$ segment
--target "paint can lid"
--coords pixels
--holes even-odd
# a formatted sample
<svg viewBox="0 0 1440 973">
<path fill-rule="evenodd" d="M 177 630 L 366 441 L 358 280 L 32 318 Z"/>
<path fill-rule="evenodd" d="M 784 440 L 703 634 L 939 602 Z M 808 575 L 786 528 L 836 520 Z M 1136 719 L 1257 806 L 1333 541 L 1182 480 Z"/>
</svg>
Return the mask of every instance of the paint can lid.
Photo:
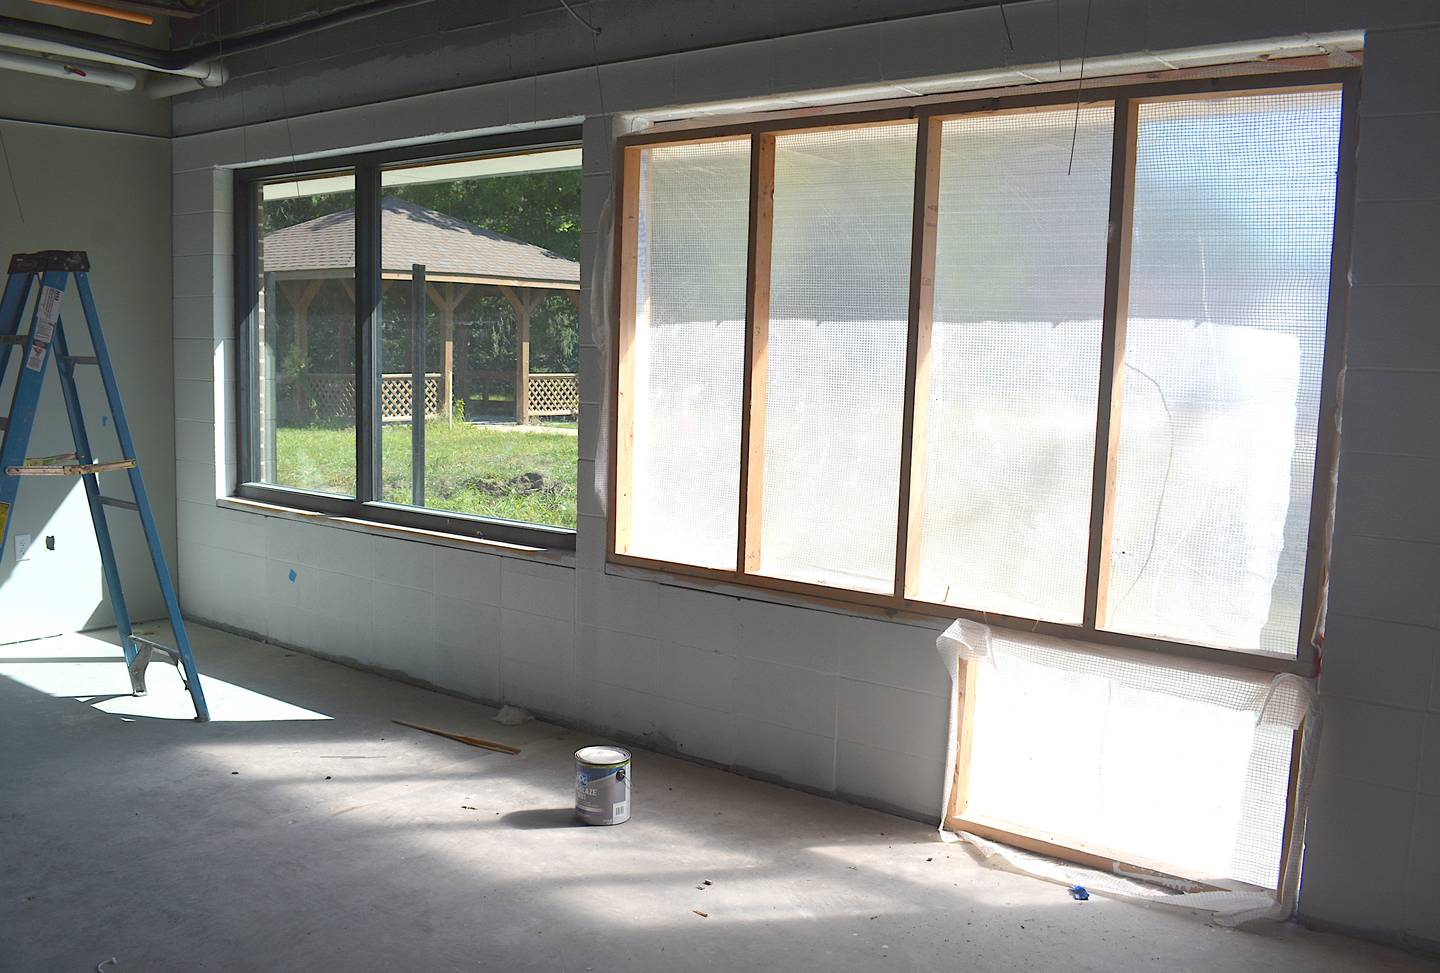
<svg viewBox="0 0 1440 973">
<path fill-rule="evenodd" d="M 575 752 L 575 757 L 578 762 L 593 766 L 618 766 L 626 763 L 630 760 L 631 754 L 622 748 L 602 745 L 582 748 Z"/>
</svg>

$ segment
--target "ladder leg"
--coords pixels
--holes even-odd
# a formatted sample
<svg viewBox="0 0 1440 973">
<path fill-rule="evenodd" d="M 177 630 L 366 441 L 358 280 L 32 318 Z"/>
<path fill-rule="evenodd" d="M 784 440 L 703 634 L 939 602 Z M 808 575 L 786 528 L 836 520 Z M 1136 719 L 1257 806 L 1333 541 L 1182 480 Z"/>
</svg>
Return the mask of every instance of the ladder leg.
<svg viewBox="0 0 1440 973">
<path fill-rule="evenodd" d="M 127 668 L 133 663 L 137 649 L 132 640 L 132 626 L 121 583 L 116 556 L 104 508 L 100 501 L 100 492 L 97 474 L 81 476 L 101 558 L 103 575 L 110 596 Z M 57 321 L 55 333 L 55 347 L 58 354 L 57 365 L 62 393 L 79 464 L 94 461 L 74 377 L 74 366 L 69 360 L 70 355 L 63 328 L 63 321 Z M 137 683 L 132 669 L 132 689 L 138 695 L 144 693 L 143 674 Z"/>
<path fill-rule="evenodd" d="M 43 274 L 40 295 L 31 316 L 30 332 L 23 343 L 4 433 L 0 438 L 0 516 L 0 552 L 4 547 L 13 519 L 7 515 L 16 498 L 21 477 L 7 474 L 9 468 L 23 466 L 40 398 L 44 372 L 49 360 L 54 327 L 58 319 L 59 303 L 67 282 L 68 273 L 63 271 L 47 271 Z M 28 291 L 28 285 L 16 284 L 26 275 L 11 273 L 1 303 L 5 303 L 10 314 L 18 319 L 26 305 L 19 298 Z M 10 344 L 0 344 L 0 348 L 10 349 Z M 18 320 L 13 326 L 18 330 Z"/>
<path fill-rule="evenodd" d="M 25 273 L 12 273 L 7 277 L 3 295 L 0 295 L 0 337 L 9 337 L 19 334 L 22 312 L 27 303 L 33 279 L 33 274 Z M 0 342 L 0 379 L 4 378 L 13 344 Z"/>
<path fill-rule="evenodd" d="M 208 709 L 195 665 L 185 625 L 138 464 L 127 471 L 155 571 L 173 630 L 177 650 L 198 720 L 205 721 L 209 719 Z M 77 294 L 80 298 L 116 432 L 124 458 L 134 458 L 136 454 L 102 331 L 86 273 L 78 271 L 74 273 Z"/>
</svg>

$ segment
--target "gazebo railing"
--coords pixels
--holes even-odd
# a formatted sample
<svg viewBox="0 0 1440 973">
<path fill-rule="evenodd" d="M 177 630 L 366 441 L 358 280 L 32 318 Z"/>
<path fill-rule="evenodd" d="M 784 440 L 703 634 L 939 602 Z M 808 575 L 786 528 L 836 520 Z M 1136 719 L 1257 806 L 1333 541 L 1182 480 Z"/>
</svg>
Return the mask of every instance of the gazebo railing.
<svg viewBox="0 0 1440 973">
<path fill-rule="evenodd" d="M 528 411 L 530 415 L 544 417 L 577 415 L 579 403 L 577 375 L 572 373 L 530 373 L 528 384 Z"/>
<path fill-rule="evenodd" d="M 305 378 L 317 403 L 317 413 L 323 418 L 335 418 L 354 415 L 356 404 L 354 375 L 345 374 L 310 373 Z M 384 373 L 381 377 L 380 394 L 382 421 L 403 421 L 410 419 L 412 379 L 410 373 Z M 428 419 L 438 417 L 441 412 L 441 373 L 427 373 L 425 377 L 425 414 Z"/>
<path fill-rule="evenodd" d="M 531 373 L 528 378 L 527 413 L 529 417 L 560 417 L 577 415 L 579 407 L 578 376 L 573 373 Z M 354 416 L 356 399 L 355 378 L 351 373 L 309 373 L 304 378 L 316 402 L 316 413 L 324 419 Z M 381 377 L 380 397 L 383 421 L 407 421 L 411 414 L 411 375 L 407 373 L 384 373 Z M 425 414 L 427 418 L 438 418 L 443 412 L 442 390 L 443 374 L 438 372 L 425 374 Z"/>
</svg>

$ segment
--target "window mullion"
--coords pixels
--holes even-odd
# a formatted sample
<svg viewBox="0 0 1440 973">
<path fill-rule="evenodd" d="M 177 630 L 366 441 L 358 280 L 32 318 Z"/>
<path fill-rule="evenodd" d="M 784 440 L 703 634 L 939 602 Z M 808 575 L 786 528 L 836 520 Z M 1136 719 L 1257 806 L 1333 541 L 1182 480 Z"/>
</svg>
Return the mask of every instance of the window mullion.
<svg viewBox="0 0 1440 973">
<path fill-rule="evenodd" d="M 237 473 L 236 485 L 259 480 L 260 434 L 258 415 L 258 375 L 256 366 L 257 318 L 260 305 L 258 261 L 259 240 L 259 198 L 258 183 L 237 179 L 235 184 L 234 229 L 238 269 L 236 282 L 238 334 L 236 343 L 237 357 L 237 378 L 236 417 L 238 438 Z"/>
<path fill-rule="evenodd" d="M 376 501 L 381 480 L 379 445 L 376 438 L 381 427 L 379 375 L 382 283 L 380 209 L 380 169 L 373 165 L 359 165 L 355 172 L 355 314 L 356 500 L 361 503 Z"/>
<path fill-rule="evenodd" d="M 1138 122 L 1138 102 L 1128 98 L 1118 98 L 1115 105 L 1108 236 L 1091 505 L 1089 556 L 1085 594 L 1084 627 L 1092 629 L 1105 626 L 1114 506 L 1113 488 L 1116 474 L 1121 411 L 1129 287 Z"/>
<path fill-rule="evenodd" d="M 920 564 L 926 440 L 931 370 L 930 350 L 933 325 L 936 242 L 938 222 L 942 122 L 933 116 L 918 119 L 914 208 L 910 266 L 906 374 L 901 450 L 894 591 L 896 598 L 908 598 L 915 590 Z"/>
<path fill-rule="evenodd" d="M 773 231 L 776 143 L 773 134 L 757 134 L 751 139 L 750 204 L 746 285 L 746 324 L 743 373 L 737 573 L 752 573 L 759 570 L 760 556 L 769 319 L 770 314 L 771 250 Z"/>
</svg>

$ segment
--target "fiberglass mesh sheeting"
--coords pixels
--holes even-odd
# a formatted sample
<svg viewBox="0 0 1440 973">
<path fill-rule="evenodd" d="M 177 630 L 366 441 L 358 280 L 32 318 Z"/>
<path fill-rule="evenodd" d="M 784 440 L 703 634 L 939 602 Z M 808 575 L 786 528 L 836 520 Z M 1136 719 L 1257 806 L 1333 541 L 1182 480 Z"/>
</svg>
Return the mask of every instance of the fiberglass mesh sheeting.
<svg viewBox="0 0 1440 973">
<path fill-rule="evenodd" d="M 642 156 L 634 358 L 632 527 L 628 553 L 716 568 L 735 568 L 738 522 L 738 490 L 748 222 L 749 142 L 743 139 L 647 149 Z"/>
<path fill-rule="evenodd" d="M 1291 681 L 1272 683 L 1266 675 L 1184 662 L 992 629 L 988 656 L 972 662 L 978 669 L 966 815 L 1008 823 L 1026 830 L 1170 866 L 1186 874 L 1275 889 L 1280 866 L 1293 736 L 1308 702 Z"/>
<path fill-rule="evenodd" d="M 1328 300 L 1341 104 L 1338 90 L 1153 102 L 1140 106 L 1130 297 L 1116 487 L 1107 629 L 1293 657 L 1299 631 Z"/>
<path fill-rule="evenodd" d="M 943 125 L 930 393 L 927 425 L 918 598 L 1017 616 L 1078 623 L 1083 613 L 1108 223 L 1113 106 L 1076 110 L 1072 107 L 951 119 Z"/>
<path fill-rule="evenodd" d="M 873 591 L 890 591 L 894 574 L 916 142 L 914 123 L 777 136 L 766 397 L 761 574 Z"/>
</svg>

